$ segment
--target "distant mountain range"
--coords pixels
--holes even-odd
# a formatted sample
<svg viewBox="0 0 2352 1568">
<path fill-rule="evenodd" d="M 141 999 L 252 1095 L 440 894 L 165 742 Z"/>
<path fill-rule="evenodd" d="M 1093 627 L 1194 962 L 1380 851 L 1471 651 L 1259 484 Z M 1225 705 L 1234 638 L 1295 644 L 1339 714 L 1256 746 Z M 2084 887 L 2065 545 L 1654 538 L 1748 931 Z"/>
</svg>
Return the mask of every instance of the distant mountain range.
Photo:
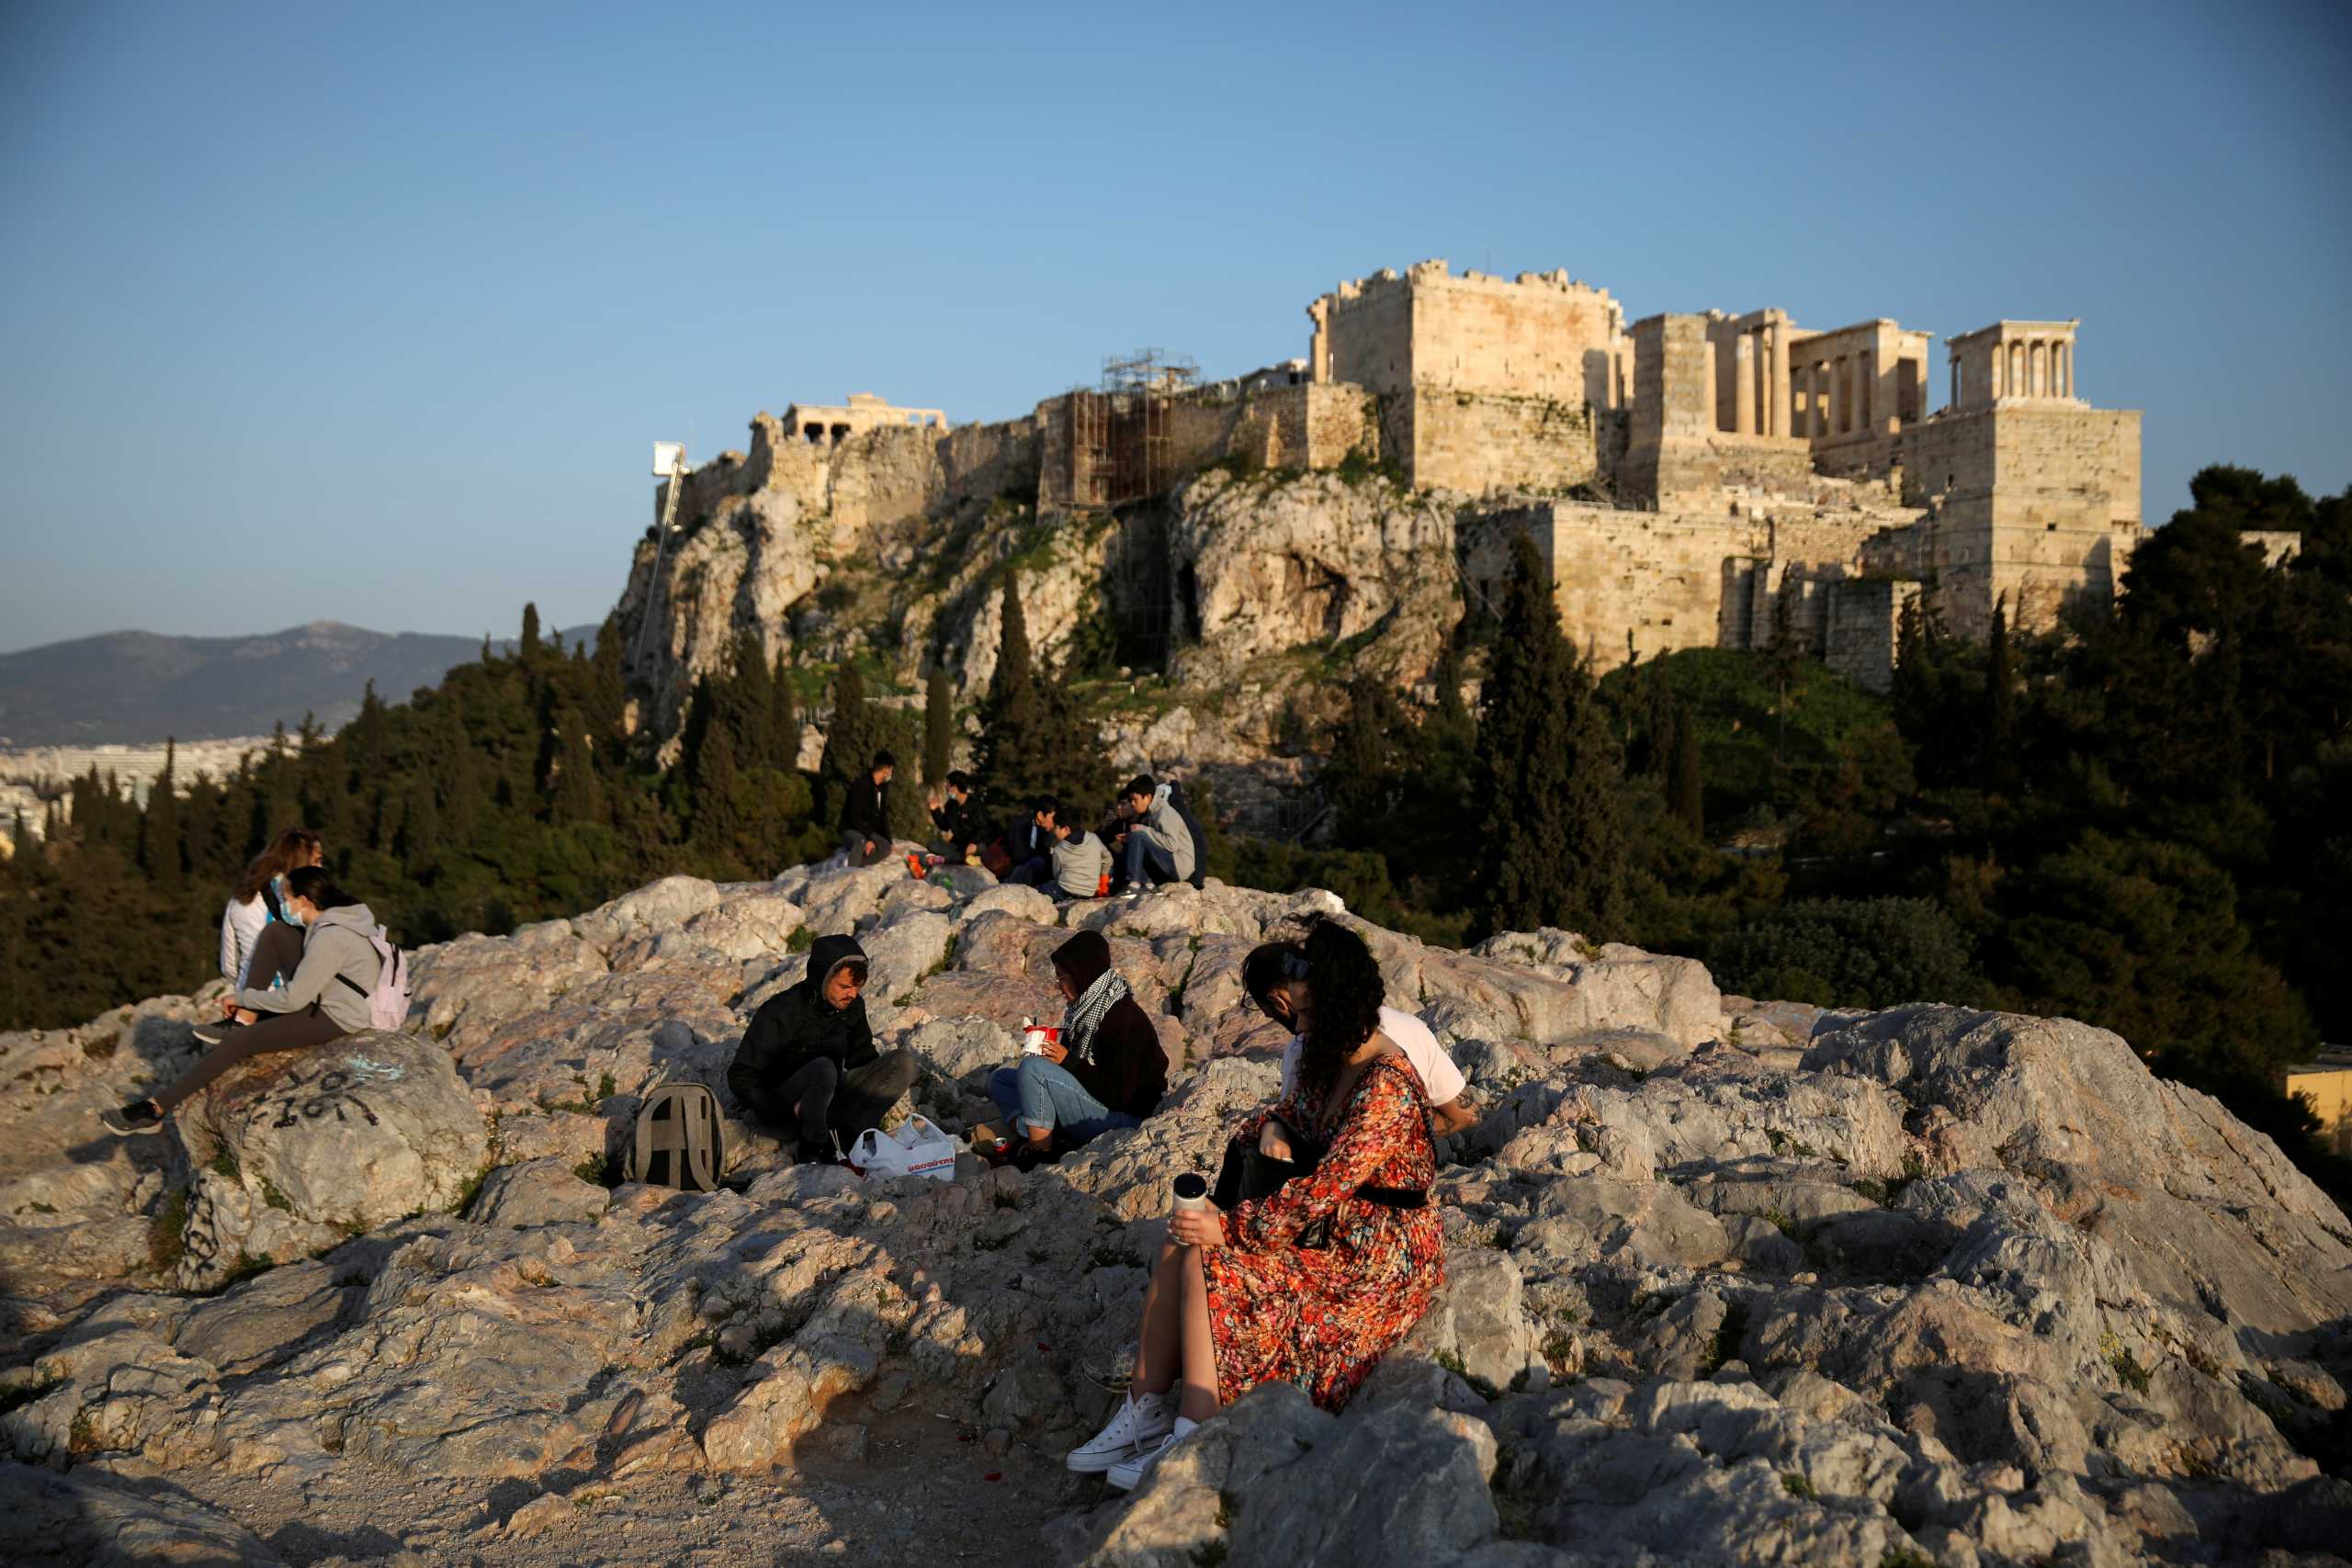
<svg viewBox="0 0 2352 1568">
<path fill-rule="evenodd" d="M 308 712 L 330 730 L 356 715 L 370 679 L 385 702 L 405 701 L 416 688 L 435 683 L 450 667 L 480 657 L 480 640 L 452 636 L 377 632 L 332 622 L 319 622 L 267 635 L 210 637 L 174 637 L 137 631 L 108 633 L 0 655 L 0 747 L 68 746 L 266 735 L 280 721 L 292 729 Z M 563 630 L 565 644 L 594 639 L 595 626 Z"/>
</svg>

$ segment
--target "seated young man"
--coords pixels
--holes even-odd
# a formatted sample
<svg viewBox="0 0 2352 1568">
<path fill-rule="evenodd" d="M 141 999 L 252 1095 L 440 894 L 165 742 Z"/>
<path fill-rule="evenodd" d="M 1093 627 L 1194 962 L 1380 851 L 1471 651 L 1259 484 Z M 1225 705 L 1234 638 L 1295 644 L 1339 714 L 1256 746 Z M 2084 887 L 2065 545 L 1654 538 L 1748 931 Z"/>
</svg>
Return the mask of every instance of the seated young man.
<svg viewBox="0 0 2352 1568">
<path fill-rule="evenodd" d="M 1099 931 L 1080 931 L 1054 952 L 1051 959 L 1061 992 L 1069 1003 L 1057 1043 L 991 1075 L 989 1094 L 1023 1139 L 1016 1152 L 1015 1163 L 1026 1169 L 1050 1156 L 1057 1134 L 1064 1147 L 1080 1145 L 1108 1129 L 1136 1126 L 1157 1108 L 1166 1088 L 1167 1060 L 1157 1032 L 1113 964 L 1108 942 Z"/>
<path fill-rule="evenodd" d="M 827 935 L 812 944 L 807 976 L 761 1006 L 751 1021 L 726 1077 L 738 1101 L 774 1134 L 795 1140 L 803 1162 L 831 1163 L 836 1133 L 842 1146 L 870 1126 L 913 1084 L 919 1066 L 911 1051 L 902 1047 L 883 1055 L 876 1052 L 862 999 L 868 962 L 854 938 Z"/>
<path fill-rule="evenodd" d="M 1168 799 L 1169 792 L 1148 775 L 1138 775 L 1124 788 L 1121 805 L 1129 823 L 1120 840 L 1125 888 L 1138 892 L 1153 885 L 1192 880 L 1195 866 L 1194 840 L 1190 829 Z"/>
<path fill-rule="evenodd" d="M 972 778 L 962 770 L 953 770 L 947 774 L 941 804 L 933 815 L 938 837 L 933 852 L 944 860 L 962 863 L 978 856 L 981 829 L 972 795 Z"/>
<path fill-rule="evenodd" d="M 1385 1005 L 1378 1009 L 1378 1032 L 1404 1054 L 1421 1079 L 1429 1105 L 1433 1136 L 1444 1136 L 1464 1130 L 1476 1121 L 1465 1103 L 1466 1078 L 1422 1021 L 1412 1015 Z M 1246 990 L 1268 1018 L 1287 1029 L 1296 1030 L 1297 1013 L 1291 989 L 1294 982 L 1306 977 L 1303 942 L 1269 942 L 1253 949 L 1244 961 L 1241 976 Z M 1287 1097 L 1295 1087 L 1302 1046 L 1301 1037 L 1295 1032 L 1283 1055 L 1280 1097 Z M 1269 1125 L 1261 1146 L 1274 1158 L 1290 1158 L 1290 1150 L 1276 1126 Z"/>
<path fill-rule="evenodd" d="M 1048 891 L 1058 902 L 1098 897 L 1110 865 L 1110 853 L 1100 839 L 1088 829 L 1070 821 L 1057 821 L 1054 829 L 1056 840 L 1052 852 L 1053 880 Z M 1080 814 L 1073 809 L 1061 813 L 1074 819 Z"/>
<path fill-rule="evenodd" d="M 1055 826 L 1060 809 L 1054 796 L 1042 795 L 1030 801 L 1026 819 L 1016 820 L 1007 830 L 1003 841 L 1013 864 L 1001 881 L 1012 885 L 1042 886 L 1051 879 Z"/>
<path fill-rule="evenodd" d="M 853 865 L 864 866 L 876 863 L 893 852 L 888 792 L 895 769 L 895 758 L 888 750 L 876 751 L 866 773 L 852 780 L 844 797 L 840 823 L 842 850 Z"/>
</svg>

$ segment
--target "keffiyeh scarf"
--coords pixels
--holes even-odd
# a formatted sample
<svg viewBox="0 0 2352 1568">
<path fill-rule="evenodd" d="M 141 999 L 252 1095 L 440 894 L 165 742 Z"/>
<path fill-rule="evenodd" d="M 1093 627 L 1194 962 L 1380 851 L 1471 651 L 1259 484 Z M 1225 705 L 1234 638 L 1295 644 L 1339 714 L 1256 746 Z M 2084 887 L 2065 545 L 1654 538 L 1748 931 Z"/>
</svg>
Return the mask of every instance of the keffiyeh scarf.
<svg viewBox="0 0 2352 1568">
<path fill-rule="evenodd" d="M 1091 1061 L 1091 1040 L 1103 1016 L 1118 1002 L 1131 995 L 1129 987 L 1115 968 L 1105 969 L 1068 1008 L 1061 1028 L 1061 1043 L 1069 1055 Z"/>
</svg>

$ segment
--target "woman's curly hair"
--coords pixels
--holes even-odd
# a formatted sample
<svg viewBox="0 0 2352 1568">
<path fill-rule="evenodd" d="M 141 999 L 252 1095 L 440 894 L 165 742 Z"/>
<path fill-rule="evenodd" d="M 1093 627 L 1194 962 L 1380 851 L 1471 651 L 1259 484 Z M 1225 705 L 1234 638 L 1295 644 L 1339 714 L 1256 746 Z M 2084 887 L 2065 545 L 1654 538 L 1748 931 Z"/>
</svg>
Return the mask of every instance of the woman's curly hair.
<svg viewBox="0 0 2352 1568">
<path fill-rule="evenodd" d="M 1343 1064 L 1378 1030 L 1378 1010 L 1385 1000 L 1385 983 L 1377 962 L 1362 938 L 1344 925 L 1323 919 L 1308 928 L 1302 947 L 1306 980 L 1311 994 L 1311 1013 L 1300 1053 L 1300 1080 L 1322 1088 L 1334 1082 Z"/>
</svg>

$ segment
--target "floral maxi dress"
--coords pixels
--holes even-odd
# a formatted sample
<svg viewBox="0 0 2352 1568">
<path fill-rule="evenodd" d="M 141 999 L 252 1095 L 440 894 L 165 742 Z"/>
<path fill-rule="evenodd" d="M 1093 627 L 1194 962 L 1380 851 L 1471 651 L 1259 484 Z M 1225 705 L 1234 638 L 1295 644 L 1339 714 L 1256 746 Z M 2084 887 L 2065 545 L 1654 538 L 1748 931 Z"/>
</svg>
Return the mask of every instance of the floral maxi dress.
<svg viewBox="0 0 2352 1568">
<path fill-rule="evenodd" d="M 1363 1072 L 1320 1165 L 1267 1199 L 1242 1202 L 1222 1217 L 1227 1245 L 1202 1255 L 1220 1401 L 1228 1404 L 1261 1382 L 1295 1382 L 1324 1410 L 1340 1410 L 1383 1354 L 1419 1320 L 1444 1280 L 1442 1230 L 1436 1208 L 1396 1209 L 1354 1196 L 1362 1185 L 1427 1190 L 1435 1178 L 1433 1149 L 1425 1127 L 1420 1082 L 1405 1061 L 1384 1055 Z M 1245 1121 L 1236 1138 L 1253 1142 L 1272 1115 L 1299 1128 L 1313 1125 L 1322 1106 L 1303 1085 L 1277 1106 Z M 1301 1246 L 1301 1238 L 1328 1230 L 1328 1246 Z"/>
</svg>

